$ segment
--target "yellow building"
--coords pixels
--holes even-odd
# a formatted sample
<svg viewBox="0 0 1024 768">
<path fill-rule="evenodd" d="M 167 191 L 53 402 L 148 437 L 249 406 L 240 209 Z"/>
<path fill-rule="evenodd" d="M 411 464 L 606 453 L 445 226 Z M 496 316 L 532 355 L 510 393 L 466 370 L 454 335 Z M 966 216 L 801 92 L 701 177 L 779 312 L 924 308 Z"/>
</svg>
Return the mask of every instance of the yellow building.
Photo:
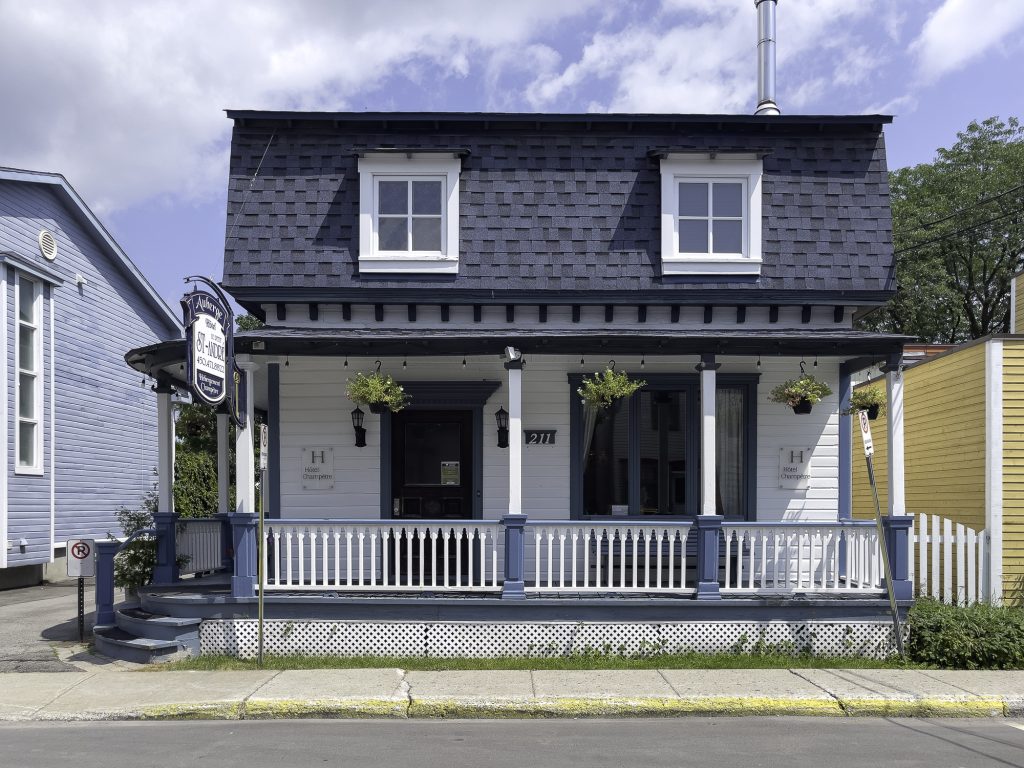
<svg viewBox="0 0 1024 768">
<path fill-rule="evenodd" d="M 904 372 L 904 439 L 906 513 L 939 515 L 974 531 L 987 531 L 990 551 L 989 562 L 985 564 L 989 595 L 994 602 L 1024 603 L 1024 334 L 1013 333 L 982 338 L 908 365 Z M 858 430 L 853 428 L 853 517 L 873 517 L 874 507 Z M 875 449 L 874 464 L 879 496 L 884 506 L 887 495 L 886 415 L 881 415 L 871 426 Z M 1024 274 L 1014 278 L 1012 331 L 1024 331 Z M 875 380 L 856 387 L 879 386 Z"/>
</svg>

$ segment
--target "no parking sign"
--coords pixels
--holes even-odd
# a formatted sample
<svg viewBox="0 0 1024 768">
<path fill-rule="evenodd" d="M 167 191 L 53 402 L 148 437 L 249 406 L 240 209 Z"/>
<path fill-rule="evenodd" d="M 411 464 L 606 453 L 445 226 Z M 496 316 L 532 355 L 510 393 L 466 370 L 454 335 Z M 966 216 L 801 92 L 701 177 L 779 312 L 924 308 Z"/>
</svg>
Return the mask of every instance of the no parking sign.
<svg viewBox="0 0 1024 768">
<path fill-rule="evenodd" d="M 95 543 L 93 539 L 73 539 L 67 541 L 67 576 L 80 578 L 95 576 Z"/>
</svg>

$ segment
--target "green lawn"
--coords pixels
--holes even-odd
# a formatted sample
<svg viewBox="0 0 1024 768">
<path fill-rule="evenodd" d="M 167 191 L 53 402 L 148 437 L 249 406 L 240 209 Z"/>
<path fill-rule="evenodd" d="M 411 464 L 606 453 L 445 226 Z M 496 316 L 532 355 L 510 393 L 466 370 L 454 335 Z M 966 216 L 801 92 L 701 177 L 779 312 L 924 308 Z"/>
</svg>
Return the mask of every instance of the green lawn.
<svg viewBox="0 0 1024 768">
<path fill-rule="evenodd" d="M 397 668 L 414 671 L 477 670 L 546 670 L 663 669 L 753 669 L 776 668 L 921 668 L 897 658 L 884 661 L 860 658 L 845 658 L 769 653 L 756 654 L 725 653 L 713 654 L 663 654 L 639 657 L 595 654 L 536 658 L 504 657 L 487 659 L 365 656 L 351 657 L 321 656 L 265 656 L 263 668 L 277 670 L 306 669 Z M 151 671 L 188 670 L 252 670 L 258 668 L 255 661 L 226 656 L 209 655 L 148 667 Z"/>
</svg>

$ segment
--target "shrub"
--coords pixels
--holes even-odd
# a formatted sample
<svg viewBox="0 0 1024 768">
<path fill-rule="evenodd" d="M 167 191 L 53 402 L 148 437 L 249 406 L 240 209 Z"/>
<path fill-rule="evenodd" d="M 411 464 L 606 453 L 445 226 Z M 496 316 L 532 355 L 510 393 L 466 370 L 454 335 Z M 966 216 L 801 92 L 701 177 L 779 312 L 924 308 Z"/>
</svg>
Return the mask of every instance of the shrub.
<svg viewBox="0 0 1024 768">
<path fill-rule="evenodd" d="M 909 637 L 906 649 L 910 661 L 943 667 L 962 669 L 1024 669 L 1024 609 L 1013 607 L 997 607 L 984 604 L 965 606 L 950 606 L 928 598 L 919 598 L 910 610 L 908 619 Z"/>
<path fill-rule="evenodd" d="M 173 489 L 175 511 L 180 518 L 196 518 L 209 517 L 218 512 L 218 494 L 216 457 L 206 453 L 180 449 L 176 452 L 174 468 L 175 478 Z"/>
<path fill-rule="evenodd" d="M 150 583 L 157 560 L 156 540 L 147 537 L 135 540 L 122 549 L 114 558 L 114 580 L 116 586 L 132 591 Z M 125 537 L 129 536 L 138 531 L 153 527 L 153 514 L 156 504 L 156 491 L 147 494 L 141 510 L 131 510 L 122 506 L 116 512 L 116 517 Z"/>
</svg>

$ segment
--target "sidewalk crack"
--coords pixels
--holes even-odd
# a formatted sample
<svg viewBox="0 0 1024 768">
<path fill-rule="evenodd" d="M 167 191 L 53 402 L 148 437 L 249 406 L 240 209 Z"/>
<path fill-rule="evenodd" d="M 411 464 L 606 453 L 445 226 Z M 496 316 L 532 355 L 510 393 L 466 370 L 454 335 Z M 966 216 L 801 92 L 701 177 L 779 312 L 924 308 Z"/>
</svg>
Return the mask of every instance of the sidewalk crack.
<svg viewBox="0 0 1024 768">
<path fill-rule="evenodd" d="M 845 715 L 849 714 L 846 706 L 844 702 L 840 697 L 804 675 L 798 670 L 790 668 L 787 671 L 804 681 L 817 688 L 834 700 Z"/>
<path fill-rule="evenodd" d="M 49 701 L 33 710 L 30 716 L 33 717 L 47 707 L 55 702 L 63 696 L 94 677 L 98 674 L 106 674 L 104 673 L 92 672 L 94 673 L 84 673 L 82 678 L 67 688 L 63 690 L 54 696 Z"/>
<path fill-rule="evenodd" d="M 270 677 L 261 683 L 241 700 L 239 704 L 238 719 L 245 720 L 247 713 L 247 706 L 251 698 L 257 694 L 261 690 L 283 673 L 283 670 L 278 670 Z"/>
<path fill-rule="evenodd" d="M 682 696 L 679 691 L 675 688 L 667 677 L 662 669 L 656 669 L 658 673 L 677 697 L 682 698 Z"/>
<path fill-rule="evenodd" d="M 403 692 L 406 699 L 405 712 L 405 716 L 407 719 L 411 717 L 411 713 L 413 701 L 411 689 L 411 684 L 409 683 L 406 670 L 399 668 L 400 673 L 399 690 Z"/>
</svg>

